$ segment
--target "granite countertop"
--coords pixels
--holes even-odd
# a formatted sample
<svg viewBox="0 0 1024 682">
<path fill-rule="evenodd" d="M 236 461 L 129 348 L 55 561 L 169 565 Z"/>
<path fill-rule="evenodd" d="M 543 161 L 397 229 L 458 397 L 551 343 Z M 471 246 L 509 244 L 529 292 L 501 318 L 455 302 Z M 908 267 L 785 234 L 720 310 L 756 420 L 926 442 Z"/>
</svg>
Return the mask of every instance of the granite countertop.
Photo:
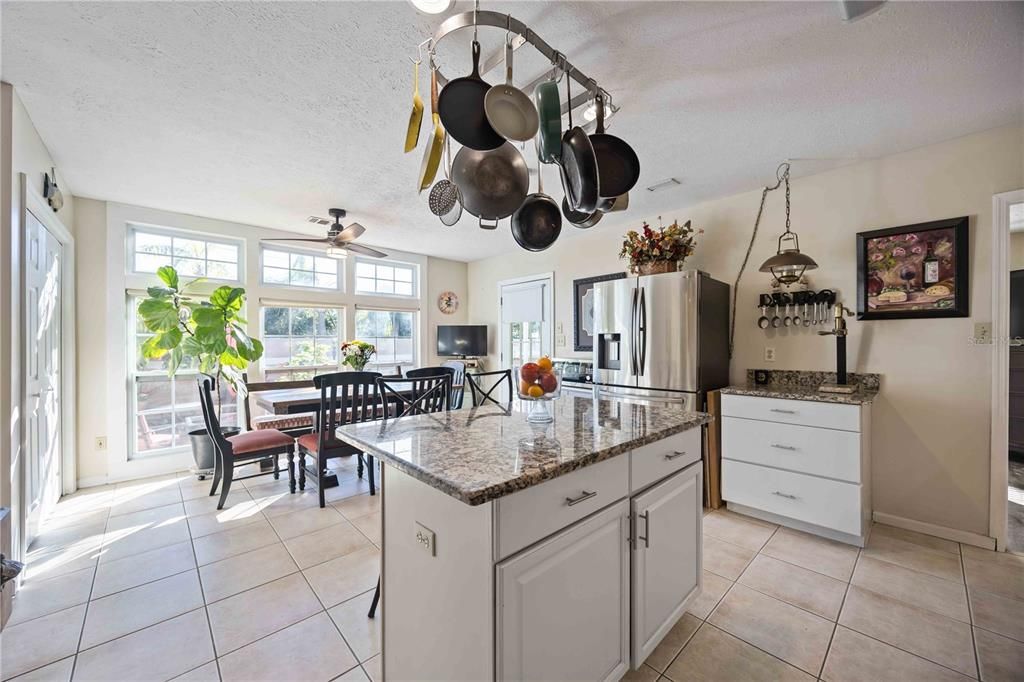
<svg viewBox="0 0 1024 682">
<path fill-rule="evenodd" d="M 650 404 L 637 400 L 586 397 L 565 394 L 552 402 L 554 421 L 547 424 L 530 424 L 525 417 L 530 404 L 515 400 L 508 406 L 489 404 L 476 408 L 349 425 L 337 429 L 338 437 L 359 447 L 421 481 L 470 505 L 479 505 L 709 422 L 710 414 L 685 411 L 681 405 Z"/>
<path fill-rule="evenodd" d="M 824 383 L 836 382 L 835 373 L 815 371 L 775 370 L 747 370 L 747 383 L 742 385 L 734 385 L 721 389 L 721 394 L 726 394 L 856 405 L 870 404 L 878 394 L 880 386 L 880 374 L 848 373 L 848 382 L 857 384 L 858 390 L 851 394 L 820 392 L 817 387 Z M 754 372 L 766 373 L 769 383 L 762 385 L 754 384 Z"/>
</svg>

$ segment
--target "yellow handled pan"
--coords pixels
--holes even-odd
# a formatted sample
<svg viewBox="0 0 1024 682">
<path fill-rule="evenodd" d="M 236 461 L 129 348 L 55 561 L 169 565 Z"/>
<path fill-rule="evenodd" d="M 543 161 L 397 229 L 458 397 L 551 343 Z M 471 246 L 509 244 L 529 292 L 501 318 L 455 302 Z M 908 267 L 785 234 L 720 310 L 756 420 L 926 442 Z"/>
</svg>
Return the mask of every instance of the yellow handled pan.
<svg viewBox="0 0 1024 682">
<path fill-rule="evenodd" d="M 446 136 L 445 129 L 441 124 L 438 112 L 438 93 L 436 69 L 432 69 L 431 76 L 431 110 L 434 127 L 433 132 L 426 144 L 418 178 L 419 193 L 431 186 L 436 176 L 439 166 Z"/>
<path fill-rule="evenodd" d="M 408 125 L 405 141 L 404 152 L 407 153 L 413 150 L 417 146 L 423 115 L 424 105 L 418 89 L 418 69 L 420 62 L 416 61 L 414 64 L 414 84 L 413 105 Z"/>
</svg>

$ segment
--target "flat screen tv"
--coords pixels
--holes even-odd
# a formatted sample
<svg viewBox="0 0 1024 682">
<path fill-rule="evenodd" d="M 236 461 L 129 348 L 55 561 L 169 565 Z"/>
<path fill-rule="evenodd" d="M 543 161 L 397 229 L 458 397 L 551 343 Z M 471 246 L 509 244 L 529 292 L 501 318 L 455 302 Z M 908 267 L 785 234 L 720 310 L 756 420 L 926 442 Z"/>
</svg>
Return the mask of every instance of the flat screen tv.
<svg viewBox="0 0 1024 682">
<path fill-rule="evenodd" d="M 479 357 L 487 355 L 487 325 L 439 325 L 437 329 L 437 355 L 443 357 Z"/>
</svg>

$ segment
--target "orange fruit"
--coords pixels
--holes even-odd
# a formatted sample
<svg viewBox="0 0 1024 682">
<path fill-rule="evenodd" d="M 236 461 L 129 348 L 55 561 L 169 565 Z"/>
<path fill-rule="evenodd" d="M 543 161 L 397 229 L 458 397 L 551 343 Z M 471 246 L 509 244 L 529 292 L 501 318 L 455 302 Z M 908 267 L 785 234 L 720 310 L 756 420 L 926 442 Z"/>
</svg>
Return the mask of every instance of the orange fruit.
<svg viewBox="0 0 1024 682">
<path fill-rule="evenodd" d="M 530 397 L 537 398 L 544 396 L 544 389 L 539 385 L 534 384 L 530 386 L 527 393 Z"/>
<path fill-rule="evenodd" d="M 546 356 L 539 359 L 536 363 L 542 373 L 546 373 L 551 371 L 553 364 L 550 358 Z"/>
<path fill-rule="evenodd" d="M 532 385 L 530 382 L 525 381 L 521 381 L 520 386 L 520 395 L 528 395 L 529 390 Z"/>
</svg>

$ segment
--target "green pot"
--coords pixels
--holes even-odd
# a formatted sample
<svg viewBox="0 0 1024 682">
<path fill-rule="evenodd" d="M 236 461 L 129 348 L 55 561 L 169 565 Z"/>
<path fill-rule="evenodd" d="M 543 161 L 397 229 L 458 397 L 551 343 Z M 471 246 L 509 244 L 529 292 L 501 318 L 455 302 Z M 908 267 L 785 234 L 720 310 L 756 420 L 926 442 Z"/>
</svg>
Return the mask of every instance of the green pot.
<svg viewBox="0 0 1024 682">
<path fill-rule="evenodd" d="M 560 107 L 560 99 L 557 82 L 552 80 L 542 83 L 536 87 L 535 97 L 539 118 L 538 141 L 538 148 L 541 161 L 545 163 L 557 163 L 561 157 L 562 122 Z"/>
</svg>

